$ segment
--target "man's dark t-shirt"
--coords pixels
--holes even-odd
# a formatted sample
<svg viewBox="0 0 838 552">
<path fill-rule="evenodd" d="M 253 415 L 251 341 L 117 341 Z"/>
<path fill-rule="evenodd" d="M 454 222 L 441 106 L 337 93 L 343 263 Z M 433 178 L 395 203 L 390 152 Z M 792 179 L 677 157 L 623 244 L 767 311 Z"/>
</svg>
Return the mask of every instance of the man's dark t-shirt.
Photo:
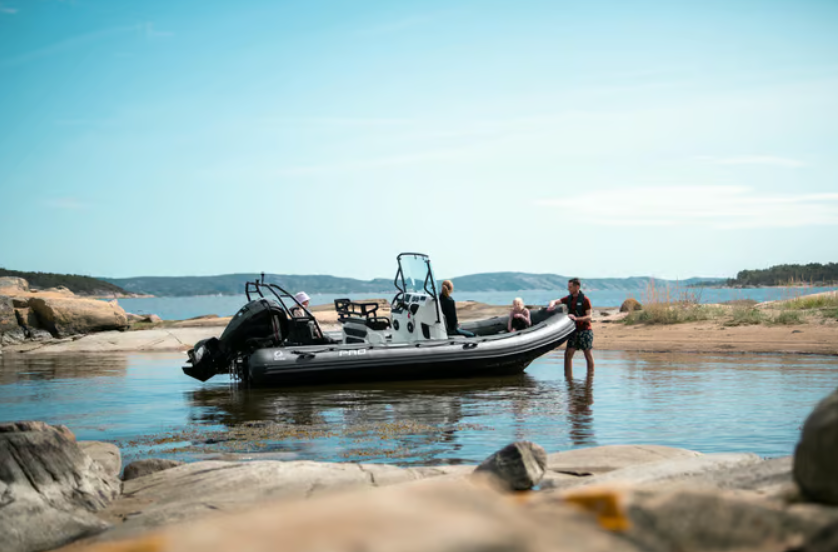
<svg viewBox="0 0 838 552">
<path fill-rule="evenodd" d="M 580 310 L 577 307 L 576 300 L 578 300 L 578 296 L 575 300 L 570 294 L 559 301 L 568 307 L 568 313 L 577 315 L 578 316 L 585 316 L 588 310 L 592 310 L 592 306 L 590 300 L 583 293 L 583 303 Z M 590 320 L 585 320 L 587 321 L 576 322 L 576 329 L 579 331 L 586 330 L 590 330 L 592 326 Z"/>
<path fill-rule="evenodd" d="M 445 319 L 447 332 L 449 335 L 456 334 L 456 330 L 458 326 L 458 321 L 456 311 L 456 305 L 454 299 L 449 296 L 440 295 L 440 306 Z"/>
</svg>

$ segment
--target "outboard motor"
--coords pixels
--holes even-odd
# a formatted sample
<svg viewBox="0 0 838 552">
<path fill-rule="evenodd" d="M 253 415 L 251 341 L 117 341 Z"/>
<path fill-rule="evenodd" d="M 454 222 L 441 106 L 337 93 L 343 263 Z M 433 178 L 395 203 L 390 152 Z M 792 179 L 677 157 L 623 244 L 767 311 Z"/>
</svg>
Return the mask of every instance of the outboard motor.
<svg viewBox="0 0 838 552">
<path fill-rule="evenodd" d="M 238 311 L 225 329 L 220 338 L 212 338 L 198 342 L 188 353 L 190 365 L 183 367 L 184 373 L 203 382 L 209 379 L 216 374 L 224 372 L 239 354 L 247 354 L 259 348 L 281 346 L 289 331 L 288 319 L 286 313 L 276 302 L 263 298 L 249 302 Z"/>
<path fill-rule="evenodd" d="M 192 366 L 183 366 L 184 373 L 204 383 L 228 365 L 227 357 L 220 350 L 218 338 L 213 337 L 198 342 L 192 349 L 188 351 L 189 362 Z"/>
</svg>

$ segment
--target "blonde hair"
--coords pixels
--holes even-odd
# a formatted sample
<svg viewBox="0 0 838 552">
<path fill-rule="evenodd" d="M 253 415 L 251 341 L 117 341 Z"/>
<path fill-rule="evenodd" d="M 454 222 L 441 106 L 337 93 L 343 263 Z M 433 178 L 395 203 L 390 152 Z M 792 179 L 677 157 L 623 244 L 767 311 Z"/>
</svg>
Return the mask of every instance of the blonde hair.
<svg viewBox="0 0 838 552">
<path fill-rule="evenodd" d="M 522 311 L 526 308 L 523 301 L 520 297 L 516 297 L 513 301 L 512 303 L 513 307 L 514 310 L 518 310 Z"/>
<path fill-rule="evenodd" d="M 446 297 L 450 296 L 451 291 L 453 288 L 453 284 L 450 280 L 446 280 L 442 282 L 441 291 L 442 296 Z"/>
</svg>

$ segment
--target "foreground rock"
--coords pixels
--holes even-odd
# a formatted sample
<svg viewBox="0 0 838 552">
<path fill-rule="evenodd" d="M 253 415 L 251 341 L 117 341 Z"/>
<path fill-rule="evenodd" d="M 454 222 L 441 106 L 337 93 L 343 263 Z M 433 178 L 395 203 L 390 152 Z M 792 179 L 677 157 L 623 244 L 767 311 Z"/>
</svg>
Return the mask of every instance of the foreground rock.
<svg viewBox="0 0 838 552">
<path fill-rule="evenodd" d="M 258 461 L 243 463 L 216 461 L 205 461 L 182 465 L 124 481 L 123 494 L 103 515 L 113 522 L 125 521 L 108 534 L 109 538 L 135 534 L 143 530 L 193 519 L 199 516 L 221 511 L 238 511 L 269 499 L 303 499 L 339 491 L 384 486 L 418 480 L 429 476 L 428 472 L 376 464 L 339 464 L 302 461 L 281 462 L 277 461 Z"/>
<path fill-rule="evenodd" d="M 808 417 L 804 424 L 800 440 L 794 453 L 794 477 L 806 497 L 825 504 L 838 505 L 838 389 L 820 402 Z"/>
<path fill-rule="evenodd" d="M 491 474 L 497 478 L 506 487 L 512 490 L 522 491 L 531 489 L 539 483 L 544 475 L 547 464 L 547 453 L 540 445 L 527 441 L 518 441 L 507 446 L 493 454 L 477 467 L 476 472 Z"/>
<path fill-rule="evenodd" d="M 370 552 L 482 552 L 510 551 L 639 552 L 639 548 L 619 536 L 603 531 L 592 516 L 568 504 L 542 504 L 537 507 L 523 505 L 488 486 L 475 483 L 424 481 L 383 489 L 317 498 L 309 501 L 265 505 L 231 516 L 217 515 L 194 524 L 175 527 L 131 540 L 118 546 L 120 550 L 154 550 L 160 552 L 229 552 L 241 550 L 310 551 L 352 552 L 362 550 Z M 116 544 L 98 544 L 74 549 L 83 552 L 115 550 Z"/>
<path fill-rule="evenodd" d="M 113 500 L 119 492 L 121 482 L 115 477 L 108 475 L 103 467 L 82 452 L 66 428 L 55 428 L 39 422 L 0 424 L 0 524 L 3 552 L 27 552 L 51 549 L 84 536 L 103 531 L 109 525 L 91 513 L 103 508 Z"/>
</svg>

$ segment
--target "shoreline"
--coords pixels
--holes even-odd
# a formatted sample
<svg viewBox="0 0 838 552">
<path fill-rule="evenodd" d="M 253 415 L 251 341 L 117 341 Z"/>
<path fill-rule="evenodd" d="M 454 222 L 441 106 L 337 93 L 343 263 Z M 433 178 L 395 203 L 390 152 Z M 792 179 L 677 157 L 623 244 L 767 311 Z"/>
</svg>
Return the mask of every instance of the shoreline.
<svg viewBox="0 0 838 552">
<path fill-rule="evenodd" d="M 781 354 L 838 356 L 838 321 L 811 322 L 791 325 L 751 325 L 727 326 L 719 321 L 688 322 L 664 325 L 635 324 L 629 325 L 620 322 L 626 316 L 616 307 L 595 308 L 592 324 L 594 333 L 594 350 L 615 350 L 651 353 L 717 354 L 722 353 L 753 354 Z M 231 317 L 215 318 L 210 317 L 143 325 L 127 331 L 110 331 L 3 347 L 3 352 L 26 354 L 185 352 L 199 340 L 220 336 Z M 510 307 L 464 301 L 458 303 L 458 313 L 462 322 L 506 315 Z M 331 305 L 322 305 L 311 308 L 325 332 L 340 331 L 336 313 Z"/>
</svg>

